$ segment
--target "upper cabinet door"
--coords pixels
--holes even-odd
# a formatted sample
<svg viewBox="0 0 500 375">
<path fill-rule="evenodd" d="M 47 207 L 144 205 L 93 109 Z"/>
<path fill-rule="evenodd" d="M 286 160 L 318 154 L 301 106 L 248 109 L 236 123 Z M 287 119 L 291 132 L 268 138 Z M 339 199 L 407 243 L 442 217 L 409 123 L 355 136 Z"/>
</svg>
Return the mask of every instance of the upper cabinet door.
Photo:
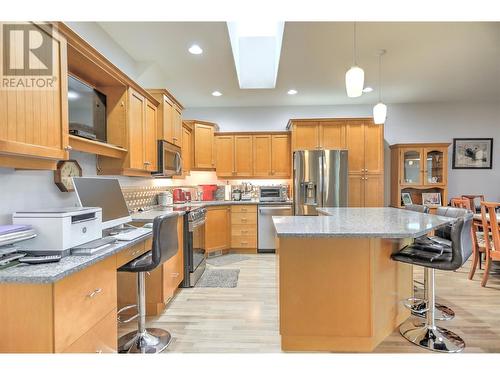
<svg viewBox="0 0 500 375">
<path fill-rule="evenodd" d="M 427 147 L 423 149 L 423 165 L 424 185 L 447 185 L 447 149 Z"/>
<path fill-rule="evenodd" d="M 272 158 L 271 173 L 273 177 L 281 177 L 285 178 L 290 177 L 291 173 L 291 159 L 290 142 L 290 138 L 288 134 L 284 134 L 282 135 L 272 135 Z"/>
<path fill-rule="evenodd" d="M 67 74 L 67 44 L 65 39 L 54 27 L 51 33 L 42 25 L 32 24 L 34 29 L 49 36 L 52 44 L 52 71 L 50 75 L 54 77 L 53 86 L 49 88 L 50 84 L 40 77 L 40 81 L 47 83 L 48 89 L 33 89 L 28 87 L 5 90 L 0 90 L 0 154 L 19 155 L 38 158 L 58 160 L 67 158 L 68 154 L 67 150 L 69 139 L 68 121 Z M 23 38 L 11 38 L 11 56 L 23 56 Z M 0 23 L 0 33 L 2 35 L 4 23 Z M 29 74 L 24 66 L 24 73 Z M 20 74 L 17 78 L 24 78 Z M 7 38 L 7 34 L 2 37 Z"/>
<path fill-rule="evenodd" d="M 175 107 L 174 107 L 172 111 L 172 126 L 173 130 L 172 141 L 175 145 L 181 146 L 182 142 L 182 124 L 181 113 L 179 109 Z"/>
<path fill-rule="evenodd" d="M 163 113 L 161 125 L 162 132 L 159 135 L 160 139 L 173 143 L 173 138 L 174 134 L 173 129 L 174 109 L 171 103 L 166 96 L 163 96 Z"/>
<path fill-rule="evenodd" d="M 201 169 L 211 169 L 215 168 L 214 141 L 214 126 L 196 123 L 194 125 L 194 167 Z"/>
<path fill-rule="evenodd" d="M 182 161 L 183 175 L 189 175 L 191 167 L 192 149 L 192 135 L 190 130 L 185 127 L 182 127 Z"/>
<path fill-rule="evenodd" d="M 315 150 L 320 148 L 319 139 L 319 122 L 306 122 L 302 123 L 298 122 L 293 124 L 293 151 L 298 150 Z"/>
<path fill-rule="evenodd" d="M 129 87 L 129 138 L 128 147 L 129 166 L 133 169 L 145 169 L 144 150 L 144 133 L 146 98 Z"/>
<path fill-rule="evenodd" d="M 353 174 L 349 173 L 348 180 L 348 207 L 364 207 L 364 194 L 365 178 L 363 174 L 356 174 L 358 173 Z"/>
<path fill-rule="evenodd" d="M 383 172 L 384 168 L 384 129 L 383 125 L 378 125 L 367 123 L 365 123 L 364 129 L 365 145 L 364 143 L 365 172 L 372 174 L 379 174 Z"/>
<path fill-rule="evenodd" d="M 234 160 L 234 136 L 230 135 L 225 136 L 221 135 L 217 135 L 215 138 L 216 148 L 216 174 L 221 177 L 231 177 L 235 175 Z"/>
<path fill-rule="evenodd" d="M 153 104 L 146 100 L 146 119 L 144 129 L 144 160 L 145 170 L 153 172 L 157 170 L 157 137 L 156 133 L 157 127 L 157 107 Z"/>
<path fill-rule="evenodd" d="M 322 149 L 346 149 L 346 126 L 345 122 L 335 121 L 326 121 L 320 123 L 320 129 L 319 127 L 320 135 L 320 145 Z"/>
<path fill-rule="evenodd" d="M 234 160 L 236 176 L 252 176 L 253 170 L 253 148 L 252 135 L 234 135 Z"/>
<path fill-rule="evenodd" d="M 360 121 L 353 121 L 355 120 L 347 122 L 346 128 L 346 146 L 348 150 L 348 163 L 349 173 L 361 173 L 365 172 L 365 145 L 364 122 Z"/>
<path fill-rule="evenodd" d="M 422 185 L 422 177 L 424 169 L 423 164 L 423 150 L 420 148 L 403 148 L 400 150 L 402 163 L 401 164 L 401 185 Z"/>
<path fill-rule="evenodd" d="M 272 135 L 253 135 L 253 177 L 271 177 L 272 161 Z"/>
</svg>

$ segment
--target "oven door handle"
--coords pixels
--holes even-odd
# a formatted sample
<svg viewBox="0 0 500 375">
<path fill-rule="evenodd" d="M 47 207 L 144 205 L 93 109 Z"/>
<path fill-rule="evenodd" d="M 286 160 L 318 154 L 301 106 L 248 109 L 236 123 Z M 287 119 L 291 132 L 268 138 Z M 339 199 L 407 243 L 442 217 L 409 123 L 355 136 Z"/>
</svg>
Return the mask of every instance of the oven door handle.
<svg viewBox="0 0 500 375">
<path fill-rule="evenodd" d="M 205 224 L 206 220 L 204 217 L 203 219 L 192 222 L 189 223 L 189 225 L 190 231 L 191 231 L 196 228 L 200 226 Z"/>
</svg>

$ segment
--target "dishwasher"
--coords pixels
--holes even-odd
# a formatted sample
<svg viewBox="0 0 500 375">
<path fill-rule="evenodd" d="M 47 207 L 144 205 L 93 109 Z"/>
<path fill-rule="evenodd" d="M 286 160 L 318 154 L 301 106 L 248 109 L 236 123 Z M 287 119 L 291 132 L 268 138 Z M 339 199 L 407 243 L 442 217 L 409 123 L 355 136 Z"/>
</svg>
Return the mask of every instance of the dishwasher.
<svg viewBox="0 0 500 375">
<path fill-rule="evenodd" d="M 258 205 L 258 253 L 275 253 L 275 228 L 272 220 L 272 216 L 292 216 L 292 205 Z"/>
</svg>

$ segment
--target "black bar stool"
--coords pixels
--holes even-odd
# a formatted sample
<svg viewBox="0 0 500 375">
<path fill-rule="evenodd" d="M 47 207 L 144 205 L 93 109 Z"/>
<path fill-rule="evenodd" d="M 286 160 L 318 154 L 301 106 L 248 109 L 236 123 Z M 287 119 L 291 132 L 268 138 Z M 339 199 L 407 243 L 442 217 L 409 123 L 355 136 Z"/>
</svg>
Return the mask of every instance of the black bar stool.
<svg viewBox="0 0 500 375">
<path fill-rule="evenodd" d="M 425 267 L 425 271 L 427 278 L 426 292 L 428 308 L 425 320 L 411 318 L 400 325 L 400 333 L 409 341 L 421 347 L 438 352 L 458 352 L 464 349 L 465 343 L 458 335 L 444 328 L 436 326 L 435 282 L 435 269 L 453 271 L 461 267 L 472 254 L 471 228 L 473 215 L 465 210 L 460 217 L 449 226 L 450 246 L 442 245 L 440 249 L 416 242 L 391 255 L 393 260 L 401 262 Z M 453 214 L 449 212 L 447 216 Z M 457 211 L 453 213 L 459 215 Z"/>
<path fill-rule="evenodd" d="M 176 254 L 178 250 L 177 223 L 178 217 L 177 213 L 166 214 L 155 218 L 153 224 L 153 239 L 151 251 L 146 253 L 124 265 L 117 270 L 120 272 L 132 272 L 137 273 L 137 290 L 138 330 L 130 332 L 119 338 L 118 347 L 119 353 L 158 353 L 164 350 L 170 342 L 171 336 L 169 332 L 165 330 L 157 328 L 150 328 L 146 329 L 146 307 L 145 284 L 145 273 L 152 270 L 169 259 Z"/>
</svg>

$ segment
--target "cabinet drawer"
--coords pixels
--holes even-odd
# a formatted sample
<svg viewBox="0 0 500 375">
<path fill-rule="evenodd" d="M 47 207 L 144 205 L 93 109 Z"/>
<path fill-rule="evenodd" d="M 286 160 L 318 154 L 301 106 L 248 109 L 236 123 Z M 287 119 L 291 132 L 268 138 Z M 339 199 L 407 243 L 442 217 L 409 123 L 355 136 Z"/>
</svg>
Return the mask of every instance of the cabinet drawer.
<svg viewBox="0 0 500 375">
<path fill-rule="evenodd" d="M 256 224 L 257 222 L 257 217 L 256 213 L 232 213 L 231 216 L 231 223 L 234 224 Z"/>
<path fill-rule="evenodd" d="M 116 353 L 117 349 L 117 318 L 115 309 L 109 313 L 104 318 L 63 351 L 66 353 Z"/>
<path fill-rule="evenodd" d="M 256 213 L 257 211 L 257 206 L 255 205 L 232 205 L 231 208 L 232 213 Z"/>
<path fill-rule="evenodd" d="M 233 236 L 232 239 L 231 247 L 234 248 L 256 248 L 257 244 L 257 240 L 256 236 Z"/>
<path fill-rule="evenodd" d="M 233 226 L 232 224 L 232 229 L 231 233 L 233 237 L 236 236 L 256 236 L 257 234 L 257 226 L 254 224 L 234 224 Z"/>
<path fill-rule="evenodd" d="M 147 251 L 151 250 L 151 245 L 147 246 L 148 240 L 139 243 L 118 253 L 116 257 L 116 267 L 118 268 L 136 258 Z"/>
<path fill-rule="evenodd" d="M 62 351 L 105 317 L 110 311 L 116 311 L 117 301 L 116 276 L 116 258 L 112 256 L 88 268 L 66 278 L 54 284 L 54 348 L 56 352 Z"/>
</svg>

